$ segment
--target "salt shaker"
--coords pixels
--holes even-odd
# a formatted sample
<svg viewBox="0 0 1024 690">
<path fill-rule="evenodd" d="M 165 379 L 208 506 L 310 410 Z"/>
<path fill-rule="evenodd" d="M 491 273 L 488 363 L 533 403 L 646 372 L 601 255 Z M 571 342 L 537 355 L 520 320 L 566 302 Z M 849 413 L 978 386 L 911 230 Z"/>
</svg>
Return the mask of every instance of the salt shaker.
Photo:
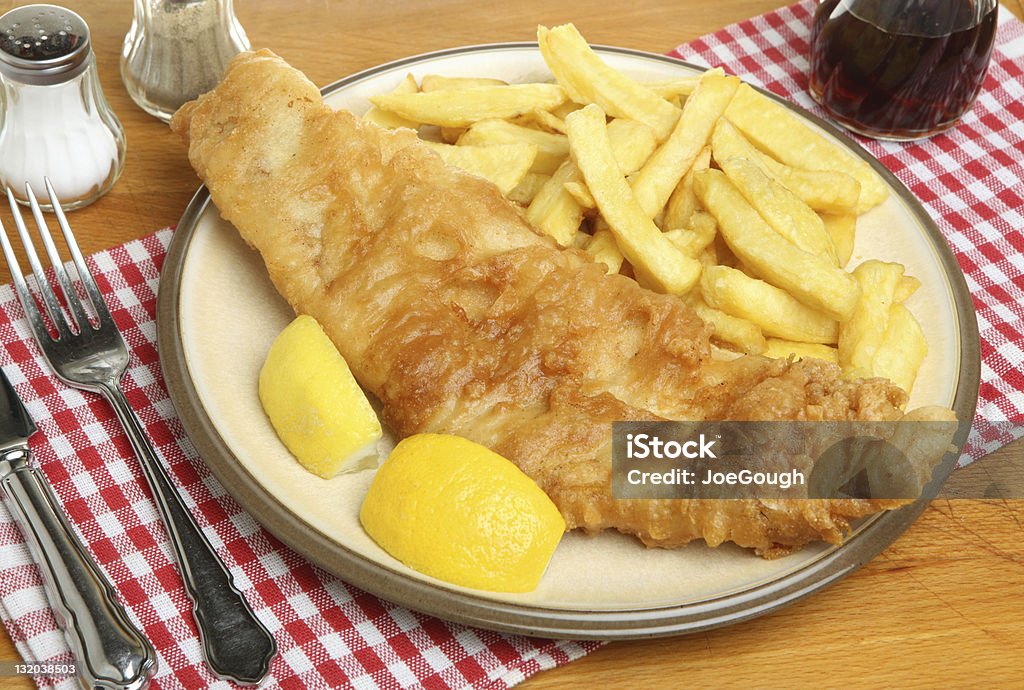
<svg viewBox="0 0 1024 690">
<path fill-rule="evenodd" d="M 182 104 L 213 88 L 219 81 L 230 59 L 236 54 L 249 48 L 249 41 L 234 13 L 232 0 L 135 0 L 133 21 L 124 41 L 121 59 L 121 76 L 128 92 L 137 105 L 150 114 L 166 122 Z"/>
<path fill-rule="evenodd" d="M 69 210 L 90 204 L 110 189 L 122 171 L 125 154 L 125 139 L 121 124 L 108 105 L 99 82 L 87 24 L 79 15 L 67 9 L 52 5 L 30 5 L 13 9 L 0 17 L 0 92 L 2 99 L 0 130 L 0 183 L 10 187 L 19 201 L 25 202 L 24 191 L 26 181 L 37 189 L 44 189 L 44 175 L 52 183 L 64 209 Z"/>
</svg>

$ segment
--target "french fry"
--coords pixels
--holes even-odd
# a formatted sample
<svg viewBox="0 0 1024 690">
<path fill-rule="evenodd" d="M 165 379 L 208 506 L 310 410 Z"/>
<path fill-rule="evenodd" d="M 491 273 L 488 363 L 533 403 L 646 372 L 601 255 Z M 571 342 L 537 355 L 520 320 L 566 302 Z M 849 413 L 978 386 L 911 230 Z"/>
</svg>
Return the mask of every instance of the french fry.
<svg viewBox="0 0 1024 690">
<path fill-rule="evenodd" d="M 927 343 L 921 327 L 909 310 L 904 305 L 896 303 L 891 308 L 884 336 L 875 353 L 871 370 L 874 375 L 887 378 L 907 392 L 911 391 L 918 372 L 927 354 Z"/>
<path fill-rule="evenodd" d="M 596 203 L 585 184 L 581 181 L 569 181 L 564 184 L 565 189 L 576 201 L 583 209 L 596 209 Z"/>
<path fill-rule="evenodd" d="M 490 146 L 458 146 L 429 142 L 424 142 L 447 163 L 489 180 L 495 184 L 504 195 L 509 194 L 522 180 L 529 170 L 537 153 L 536 147 L 530 144 L 509 144 Z"/>
<path fill-rule="evenodd" d="M 512 123 L 558 134 L 565 134 L 564 122 L 561 118 L 546 110 L 535 110 L 519 116 L 511 120 Z"/>
<path fill-rule="evenodd" d="M 661 227 L 665 230 L 672 230 L 685 227 L 694 213 L 698 210 L 699 203 L 693 188 L 693 177 L 696 171 L 709 168 L 711 159 L 711 147 L 705 146 L 698 154 L 690 168 L 672 193 L 666 205 Z"/>
<path fill-rule="evenodd" d="M 645 87 L 667 100 L 671 100 L 677 97 L 687 97 L 694 91 L 703 76 L 711 74 L 725 76 L 723 68 L 717 67 L 698 75 L 680 77 L 672 79 L 649 81 L 642 82 Z"/>
<path fill-rule="evenodd" d="M 822 311 L 832 319 L 844 321 L 852 316 L 860 296 L 860 287 L 854 278 L 823 257 L 802 251 L 777 234 L 762 218 L 720 170 L 708 169 L 695 174 L 694 187 L 698 197 L 704 206 L 717 219 L 720 235 L 734 254 L 767 282 L 785 290 L 802 303 L 815 310 Z M 805 338 L 791 338 L 797 340 L 809 340 Z"/>
<path fill-rule="evenodd" d="M 877 351 L 885 338 L 890 314 L 896 291 L 904 271 L 903 265 L 868 259 L 853 270 L 853 278 L 860 284 L 862 292 L 851 318 L 841 325 L 839 341 L 839 360 L 842 367 L 856 375 L 869 375 L 874 371 L 873 362 Z"/>
<path fill-rule="evenodd" d="M 588 201 L 593 198 L 583 181 L 575 162 L 567 159 L 536 194 L 527 212 L 527 218 L 536 227 L 556 239 L 561 246 L 567 246 L 581 222 L 584 208 L 594 208 L 597 203 Z M 619 118 L 607 124 L 607 132 L 615 160 L 624 175 L 640 167 L 656 146 L 653 133 L 646 125 L 627 119 Z M 583 206 L 568 189 L 574 189 L 581 195 L 588 195 Z"/>
<path fill-rule="evenodd" d="M 699 262 L 681 253 L 661 232 L 640 206 L 615 161 L 608 135 L 604 112 L 599 106 L 591 104 L 572 114 L 566 119 L 567 130 L 574 159 L 602 214 L 615 236 L 619 248 L 632 265 L 638 280 L 662 292 L 673 294 L 686 294 L 700 278 L 701 266 Z"/>
<path fill-rule="evenodd" d="M 835 320 L 800 303 L 787 292 L 765 282 L 750 277 L 738 270 L 723 266 L 705 267 L 700 283 L 700 292 L 707 304 L 726 313 L 756 323 L 765 335 L 801 342 L 827 344 L 836 343 L 839 333 L 839 326 Z"/>
<path fill-rule="evenodd" d="M 449 144 L 456 144 L 460 138 L 465 132 L 467 128 L 457 127 L 441 127 L 439 130 L 442 142 Z"/>
<path fill-rule="evenodd" d="M 820 217 L 827 233 L 831 239 L 836 252 L 838 265 L 844 267 L 848 264 L 853 254 L 855 243 L 857 216 L 851 213 L 839 214 L 821 213 Z"/>
<path fill-rule="evenodd" d="M 702 211 L 697 211 L 691 217 L 686 228 L 680 228 L 663 233 L 671 241 L 685 254 L 693 258 L 699 258 L 714 241 L 717 233 L 717 223 L 712 215 Z"/>
<path fill-rule="evenodd" d="M 445 90 L 459 90 L 481 86 L 496 86 L 507 85 L 507 82 L 494 78 L 468 77 L 456 77 L 433 74 L 423 75 L 420 84 L 420 91 L 427 92 Z"/>
<path fill-rule="evenodd" d="M 526 219 L 536 228 L 555 239 L 560 246 L 569 246 L 582 221 L 583 209 L 580 205 L 565 188 L 565 183 L 578 178 L 578 171 L 575 163 L 567 159 L 550 177 L 535 195 L 527 210 Z"/>
<path fill-rule="evenodd" d="M 742 84 L 726 112 L 726 117 L 757 147 L 783 163 L 793 167 L 811 170 L 836 170 L 853 176 L 861 185 L 858 211 L 863 212 L 883 202 L 888 197 L 888 188 L 882 178 L 867 162 L 836 142 L 817 132 L 798 118 L 790 109 L 760 93 L 747 84 Z"/>
<path fill-rule="evenodd" d="M 763 173 L 773 178 L 791 191 L 806 204 L 817 211 L 833 213 L 855 213 L 860 195 L 860 183 L 849 175 L 835 171 L 813 171 L 793 168 L 778 161 L 757 149 L 727 118 L 721 118 L 717 124 L 711 138 L 712 153 L 716 161 L 731 158 L 746 158 L 759 167 Z"/>
<path fill-rule="evenodd" d="M 363 119 L 388 129 L 396 129 L 402 127 L 417 129 L 418 123 L 391 112 L 385 111 L 375 106 L 371 107 L 363 116 Z M 402 81 L 391 93 L 401 94 L 406 93 L 415 93 L 419 90 L 416 81 L 412 74 L 407 74 Z"/>
<path fill-rule="evenodd" d="M 518 185 L 514 188 L 506 195 L 508 199 L 514 202 L 525 205 L 529 205 L 550 177 L 551 176 L 528 172 L 523 178 Z"/>
<path fill-rule="evenodd" d="M 747 354 L 761 354 L 765 352 L 766 346 L 766 341 L 759 327 L 751 321 L 733 316 L 722 311 L 711 307 L 705 302 L 699 294 L 693 293 L 688 297 L 688 303 L 702 320 L 713 327 L 712 338 L 735 348 Z"/>
<path fill-rule="evenodd" d="M 895 303 L 901 303 L 905 301 L 917 291 L 921 285 L 921 281 L 914 276 L 902 275 L 898 284 L 894 296 Z"/>
<path fill-rule="evenodd" d="M 687 100 L 680 117 L 670 136 L 652 155 L 630 182 L 638 202 L 647 215 L 652 218 L 662 211 L 671 194 L 709 140 L 715 124 L 727 107 L 740 82 L 738 78 L 712 74 L 703 76 L 697 88 Z"/>
<path fill-rule="evenodd" d="M 609 273 L 618 273 L 624 261 L 624 257 L 617 244 L 613 234 L 609 228 L 605 227 L 595 231 L 585 249 L 595 260 L 606 265 Z"/>
<path fill-rule="evenodd" d="M 844 172 L 833 170 L 808 170 L 790 167 L 757 150 L 756 155 L 771 174 L 809 206 L 817 211 L 828 213 L 858 215 L 860 208 L 860 195 L 861 185 L 856 178 Z"/>
<path fill-rule="evenodd" d="M 563 103 L 567 97 L 565 92 L 558 84 L 529 84 L 497 85 L 477 86 L 453 91 L 447 90 L 414 93 L 386 94 L 370 97 L 371 102 L 380 108 L 417 122 L 448 127 L 466 127 L 476 122 L 487 119 L 507 119 L 538 109 L 551 109 Z"/>
<path fill-rule="evenodd" d="M 617 118 L 608 123 L 607 130 L 614 157 L 623 175 L 630 175 L 640 169 L 649 158 L 658 145 L 653 132 L 649 127 L 639 122 L 623 118 Z"/>
<path fill-rule="evenodd" d="M 577 103 L 571 100 L 569 100 L 554 108 L 550 109 L 550 113 L 563 122 L 563 134 L 564 132 L 564 120 L 570 113 L 583 107 L 583 104 Z"/>
<path fill-rule="evenodd" d="M 719 166 L 733 184 L 769 225 L 784 238 L 803 251 L 825 257 L 834 265 L 839 265 L 836 248 L 821 218 L 789 190 L 763 173 L 755 163 L 746 158 L 729 158 L 718 161 Z"/>
<path fill-rule="evenodd" d="M 566 158 L 569 152 L 567 139 L 564 135 L 547 132 L 511 123 L 504 120 L 489 119 L 477 122 L 470 126 L 458 140 L 458 145 L 485 146 L 497 144 L 531 144 L 537 147 L 537 155 L 531 171 L 537 173 L 552 174 Z"/>
<path fill-rule="evenodd" d="M 680 110 L 655 93 L 606 64 L 590 47 L 571 23 L 553 28 L 538 27 L 538 42 L 545 61 L 558 82 L 566 91 L 570 99 L 579 104 L 597 104 L 612 117 L 624 117 L 644 123 L 652 129 L 659 141 L 666 139 L 680 116 Z"/>
<path fill-rule="evenodd" d="M 838 352 L 836 348 L 828 345 L 812 343 L 799 342 L 777 338 L 768 338 L 766 349 L 763 354 L 768 357 L 779 359 L 784 359 L 792 356 L 798 360 L 808 358 L 818 359 L 838 364 Z"/>
</svg>

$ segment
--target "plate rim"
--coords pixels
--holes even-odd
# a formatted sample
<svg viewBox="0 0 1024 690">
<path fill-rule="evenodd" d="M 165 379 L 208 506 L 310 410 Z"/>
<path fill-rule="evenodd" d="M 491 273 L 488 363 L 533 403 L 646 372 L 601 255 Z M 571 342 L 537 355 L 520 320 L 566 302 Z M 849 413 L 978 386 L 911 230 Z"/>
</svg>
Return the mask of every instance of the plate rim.
<svg viewBox="0 0 1024 690">
<path fill-rule="evenodd" d="M 200 186 L 182 214 L 168 248 L 158 289 L 156 319 L 161 368 L 171 401 L 198 455 L 229 494 L 268 531 L 307 560 L 352 585 L 399 605 L 458 623 L 509 633 L 552 638 L 607 640 L 657 637 L 696 632 L 739 622 L 773 611 L 844 578 L 890 545 L 923 512 L 929 501 L 923 498 L 900 509 L 876 515 L 839 546 L 791 572 L 751 588 L 690 603 L 638 608 L 593 611 L 551 608 L 498 601 L 414 578 L 366 559 L 314 529 L 294 530 L 305 523 L 261 485 L 224 442 L 198 397 L 185 356 L 179 315 L 181 276 L 198 221 L 211 202 L 206 186 Z M 770 91 L 755 88 L 836 137 L 882 176 L 925 232 L 952 293 L 954 305 L 961 320 L 957 323 L 959 364 L 953 408 L 962 420 L 974 420 L 980 382 L 980 344 L 975 310 L 964 275 L 944 237 L 919 200 L 890 170 L 833 124 Z M 320 89 L 324 96 L 382 72 L 451 56 L 511 50 L 539 50 L 537 42 L 504 42 L 448 48 L 392 60 L 336 80 Z M 707 69 L 675 57 L 617 46 L 593 45 L 594 50 L 668 63 L 699 72 Z M 953 442 L 960 453 L 972 425 L 961 423 Z"/>
</svg>

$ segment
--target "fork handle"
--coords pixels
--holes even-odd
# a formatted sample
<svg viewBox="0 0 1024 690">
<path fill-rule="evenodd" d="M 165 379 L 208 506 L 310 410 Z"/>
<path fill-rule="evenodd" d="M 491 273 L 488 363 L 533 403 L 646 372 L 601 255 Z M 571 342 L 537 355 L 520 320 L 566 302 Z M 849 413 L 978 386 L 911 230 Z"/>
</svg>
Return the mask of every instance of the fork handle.
<svg viewBox="0 0 1024 690">
<path fill-rule="evenodd" d="M 70 526 L 52 490 L 41 472 L 33 466 L 31 452 L 26 448 L 14 448 L 0 456 L 0 483 L 7 502 L 42 576 L 45 591 L 59 625 L 62 629 L 76 660 L 76 672 L 85 687 L 112 690 L 139 690 L 147 686 L 156 669 L 156 654 L 150 643 L 132 623 L 119 602 L 113 589 Z"/>
<path fill-rule="evenodd" d="M 240 684 L 256 684 L 264 678 L 277 651 L 274 638 L 256 616 L 239 590 L 235 586 L 231 575 L 193 518 L 167 474 L 139 420 L 119 386 L 105 386 L 100 391 L 112 406 L 137 455 L 162 517 L 189 596 L 207 664 L 216 675 Z"/>
</svg>

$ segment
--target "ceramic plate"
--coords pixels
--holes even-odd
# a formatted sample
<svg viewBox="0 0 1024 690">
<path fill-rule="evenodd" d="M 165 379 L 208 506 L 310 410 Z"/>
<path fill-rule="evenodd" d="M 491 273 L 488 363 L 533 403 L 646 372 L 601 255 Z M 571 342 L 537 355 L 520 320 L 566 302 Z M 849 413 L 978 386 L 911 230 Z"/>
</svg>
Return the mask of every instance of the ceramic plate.
<svg viewBox="0 0 1024 690">
<path fill-rule="evenodd" d="M 739 621 L 782 606 L 851 572 L 891 543 L 923 509 L 923 502 L 864 521 L 842 546 L 814 545 L 785 558 L 768 562 L 732 545 L 710 550 L 701 543 L 674 550 L 646 549 L 634 539 L 610 532 L 594 537 L 569 533 L 559 546 L 538 589 L 530 594 L 491 594 L 447 585 L 404 567 L 369 540 L 358 522 L 358 510 L 373 473 L 365 472 L 323 480 L 303 470 L 279 442 L 262 411 L 257 396 L 257 375 L 270 343 L 294 315 L 268 281 L 261 260 L 220 216 L 202 188 L 188 206 L 175 234 L 160 286 L 158 336 L 165 376 L 184 426 L 206 463 L 231 494 L 277 537 L 317 564 L 358 587 L 405 606 L 456 621 L 504 631 L 543 636 L 612 639 L 688 632 Z M 939 232 L 906 188 L 870 156 L 823 121 L 798 110 L 810 125 L 850 146 L 877 168 L 893 190 L 888 201 L 861 218 L 853 265 L 868 257 L 900 261 L 923 285 L 907 304 L 922 321 L 930 347 L 911 405 L 931 403 L 954 407 L 962 419 L 972 419 L 979 382 L 977 326 L 963 276 Z M 360 113 L 368 108 L 367 96 L 392 90 L 407 73 L 498 77 L 511 82 L 544 81 L 551 78 L 535 44 L 501 44 L 449 50 L 390 63 L 341 80 L 322 90 L 330 105 Z M 666 57 L 615 48 L 598 49 L 604 60 L 639 80 L 654 80 L 697 73 L 700 69 Z"/>
</svg>

